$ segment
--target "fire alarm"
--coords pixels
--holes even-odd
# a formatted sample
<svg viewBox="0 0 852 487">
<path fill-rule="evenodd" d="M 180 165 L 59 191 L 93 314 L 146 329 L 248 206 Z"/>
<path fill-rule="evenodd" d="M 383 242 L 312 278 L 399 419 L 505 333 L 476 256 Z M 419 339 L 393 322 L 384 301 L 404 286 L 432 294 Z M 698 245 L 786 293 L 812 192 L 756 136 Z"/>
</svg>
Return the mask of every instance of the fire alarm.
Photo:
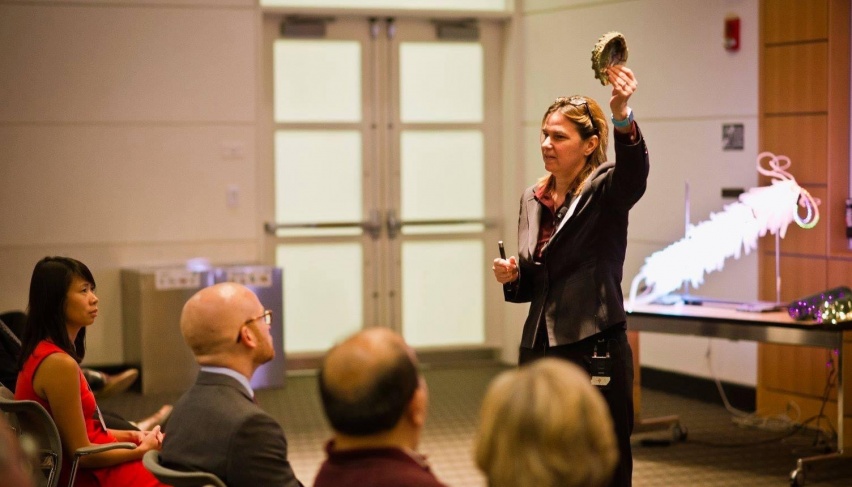
<svg viewBox="0 0 852 487">
<path fill-rule="evenodd" d="M 730 16 L 725 19 L 724 36 L 724 46 L 727 51 L 734 52 L 738 51 L 740 46 L 740 18 L 736 16 Z"/>
</svg>

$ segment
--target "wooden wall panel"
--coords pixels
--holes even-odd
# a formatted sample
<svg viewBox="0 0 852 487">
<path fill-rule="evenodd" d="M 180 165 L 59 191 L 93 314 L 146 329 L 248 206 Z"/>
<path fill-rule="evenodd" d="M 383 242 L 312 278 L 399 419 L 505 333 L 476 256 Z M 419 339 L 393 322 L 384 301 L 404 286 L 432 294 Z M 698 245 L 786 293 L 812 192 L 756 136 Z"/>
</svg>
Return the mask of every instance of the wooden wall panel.
<svg viewBox="0 0 852 487">
<path fill-rule="evenodd" d="M 827 111 L 827 95 L 828 83 L 826 77 L 826 66 L 828 62 L 828 42 L 817 42 L 813 43 L 772 46 L 764 48 L 764 70 L 760 76 L 762 104 L 764 115 L 777 114 L 822 113 Z"/>
<path fill-rule="evenodd" d="M 833 257 L 839 257 L 843 259 L 852 259 L 852 249 L 849 248 L 846 236 L 845 209 L 845 201 L 849 193 L 849 168 L 843 175 L 837 174 L 840 169 L 831 169 L 831 180 L 828 187 L 827 197 L 820 209 L 826 219 L 825 223 L 828 228 L 828 256 Z M 845 163 L 850 162 L 849 156 L 841 159 Z"/>
<path fill-rule="evenodd" d="M 827 266 L 827 288 L 836 287 L 842 285 L 852 288 L 852 260 L 829 259 Z M 850 361 L 852 361 L 852 356 L 850 356 Z M 852 376 L 849 376 L 851 381 L 852 380 Z"/>
<path fill-rule="evenodd" d="M 817 416 L 822 408 L 822 401 L 816 398 L 771 390 L 758 386 L 757 394 L 758 414 L 765 416 L 772 416 L 780 414 L 787 414 L 795 419 L 803 420 Z M 833 430 L 837 428 L 837 406 L 835 401 L 829 401 L 825 406 L 823 413 L 830 421 Z M 823 420 L 820 424 L 822 431 L 830 432 L 830 429 Z M 816 426 L 815 422 L 808 426 Z"/>
<path fill-rule="evenodd" d="M 805 187 L 813 197 L 819 199 L 822 203 L 819 207 L 821 218 L 815 227 L 808 229 L 801 228 L 794 221 L 789 225 L 784 238 L 780 240 L 780 247 L 782 254 L 809 255 L 824 256 L 828 250 L 827 243 L 829 227 L 828 222 L 823 213 L 827 202 L 825 187 Z M 775 245 L 775 237 L 764 237 L 765 251 L 774 253 Z M 806 216 L 805 208 L 798 207 L 799 215 Z"/>
<path fill-rule="evenodd" d="M 793 232 L 781 244 L 781 301 L 788 301 L 842 284 L 849 284 L 852 279 L 852 254 L 845 239 L 844 202 L 848 194 L 850 149 L 850 25 L 852 10 L 849 0 L 761 0 L 760 115 L 760 140 L 764 150 L 786 152 L 793 160 L 793 174 L 814 196 L 821 199 L 819 233 Z M 758 372 L 757 405 L 761 414 L 775 414 L 787 411 L 790 404 L 796 404 L 802 411 L 801 420 L 815 415 L 820 411 L 832 350 L 762 344 L 758 348 Z M 762 299 L 775 299 L 775 262 L 772 239 L 760 241 L 759 294 Z M 845 332 L 843 376 L 852 378 L 852 332 Z M 852 444 L 852 400 L 844 402 L 844 444 Z M 826 404 L 826 414 L 836 428 L 836 402 Z M 844 395 L 852 398 L 852 379 L 844 383 Z M 808 163 L 797 166 L 792 154 Z"/>
<path fill-rule="evenodd" d="M 824 392 L 830 369 L 827 365 L 831 353 L 829 349 L 788 345 L 762 344 L 759 349 L 758 361 L 762 366 L 758 371 L 758 383 L 766 389 L 778 391 L 794 391 L 799 394 L 816 398 L 821 398 Z M 836 390 L 832 389 L 830 398 L 836 401 Z"/>
<path fill-rule="evenodd" d="M 820 208 L 820 215 L 824 215 L 826 227 L 828 227 L 828 255 L 833 258 L 852 259 L 852 251 L 849 247 L 846 235 L 846 199 L 849 193 L 849 168 L 844 175 L 835 174 L 839 171 L 832 170 L 828 186 L 828 197 Z M 849 162 L 850 158 L 846 156 L 842 161 Z"/>
<path fill-rule="evenodd" d="M 768 44 L 774 43 L 825 39 L 828 34 L 828 0 L 765 0 L 762 19 L 764 36 L 764 42 Z"/>
<path fill-rule="evenodd" d="M 786 303 L 794 299 L 812 294 L 827 288 L 827 262 L 826 258 L 812 257 L 786 256 L 782 254 L 781 263 L 781 300 Z M 775 300 L 775 258 L 774 253 L 764 253 L 761 259 L 760 282 L 760 300 Z"/>
<path fill-rule="evenodd" d="M 765 117 L 760 128 L 762 133 L 762 145 L 758 150 L 771 152 L 777 155 L 787 156 L 791 162 L 790 172 L 800 185 L 827 184 L 827 117 L 823 114 L 811 115 L 779 116 Z"/>
<path fill-rule="evenodd" d="M 849 399 L 852 397 L 852 331 L 844 331 L 843 356 L 844 360 L 843 365 L 842 376 L 844 379 L 844 423 L 843 440 L 847 452 L 852 444 L 852 400 Z"/>
<path fill-rule="evenodd" d="M 830 55 L 828 67 L 828 84 L 831 101 L 828 116 L 828 137 L 829 195 L 830 201 L 826 211 L 830 228 L 830 255 L 852 257 L 852 251 L 848 247 L 845 235 L 845 199 L 849 197 L 850 165 L 850 83 L 850 59 L 852 55 L 850 43 L 850 18 L 852 18 L 852 3 L 848 0 L 830 0 L 831 14 L 829 28 L 829 38 Z"/>
<path fill-rule="evenodd" d="M 794 417 L 796 407 L 801 411 L 799 419 L 804 419 L 816 416 L 822 408 L 822 393 L 819 386 L 825 387 L 825 373 L 818 370 L 822 367 L 826 371 L 825 364 L 820 364 L 820 358 L 827 358 L 828 351 L 824 349 L 808 349 L 804 347 L 790 347 L 775 345 L 761 344 L 758 351 L 759 370 L 757 394 L 758 413 L 766 416 L 787 413 Z M 844 332 L 844 351 L 843 378 L 852 377 L 852 332 Z M 844 404 L 844 444 L 849 445 L 852 439 L 852 401 L 846 400 Z M 837 424 L 836 384 L 832 390 L 823 412 L 836 430 Z M 845 380 L 844 392 L 848 395 L 850 389 L 849 380 Z M 802 383 L 812 379 L 812 385 Z M 796 381 L 797 385 L 791 385 L 790 381 Z M 787 378 L 781 376 L 785 373 L 789 374 Z"/>
<path fill-rule="evenodd" d="M 844 333 L 843 355 L 844 359 L 843 365 L 842 376 L 844 379 L 844 414 L 847 418 L 852 415 L 852 399 L 851 401 L 848 394 L 850 390 L 849 380 L 852 380 L 852 332 L 848 331 Z"/>
</svg>

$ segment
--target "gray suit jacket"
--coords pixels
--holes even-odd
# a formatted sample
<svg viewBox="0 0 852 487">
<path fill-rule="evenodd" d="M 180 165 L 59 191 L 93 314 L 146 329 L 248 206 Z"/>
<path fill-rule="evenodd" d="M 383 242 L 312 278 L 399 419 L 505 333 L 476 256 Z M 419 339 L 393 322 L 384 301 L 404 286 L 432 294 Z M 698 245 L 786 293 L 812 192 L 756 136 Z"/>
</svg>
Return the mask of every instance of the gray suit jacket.
<svg viewBox="0 0 852 487">
<path fill-rule="evenodd" d="M 287 442 L 280 425 L 256 404 L 237 380 L 225 375 L 200 371 L 195 383 L 176 403 L 164 430 L 165 435 L 160 462 L 171 468 L 201 470 L 215 474 L 230 487 L 291 487 L 300 486 L 287 459 Z"/>
<path fill-rule="evenodd" d="M 575 211 L 550 241 L 544 251 L 540 262 L 535 262 L 534 255 L 538 239 L 542 205 L 534 198 L 535 185 L 527 189 L 521 198 L 518 231 L 519 279 L 503 286 L 505 299 L 511 302 L 531 302 L 529 313 L 523 329 L 521 347 L 532 348 L 539 324 L 545 323 L 549 346 L 558 346 L 571 344 L 626 321 L 621 285 L 627 240 L 628 212 L 644 193 L 649 170 L 648 154 L 644 139 L 637 125 L 637 141 L 632 144 L 622 143 L 617 136 L 615 142 L 616 163 L 603 163 L 584 184 Z"/>
</svg>

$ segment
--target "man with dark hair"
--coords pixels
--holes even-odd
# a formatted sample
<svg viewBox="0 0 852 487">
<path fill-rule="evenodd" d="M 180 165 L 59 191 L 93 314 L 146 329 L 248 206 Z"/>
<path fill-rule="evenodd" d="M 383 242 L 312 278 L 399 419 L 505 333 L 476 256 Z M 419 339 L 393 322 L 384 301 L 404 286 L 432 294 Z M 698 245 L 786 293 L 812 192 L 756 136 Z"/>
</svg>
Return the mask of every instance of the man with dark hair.
<svg viewBox="0 0 852 487">
<path fill-rule="evenodd" d="M 416 356 L 399 335 L 386 328 L 373 327 L 357 333 L 331 349 L 325 357 L 319 375 L 319 386 L 325 413 L 335 433 L 333 439 L 325 446 L 328 458 L 322 465 L 315 481 L 315 487 L 386 487 L 403 485 L 409 487 L 440 487 L 444 485 L 433 475 L 424 459 L 416 450 L 427 413 L 428 395 L 425 382 L 417 369 Z"/>
</svg>

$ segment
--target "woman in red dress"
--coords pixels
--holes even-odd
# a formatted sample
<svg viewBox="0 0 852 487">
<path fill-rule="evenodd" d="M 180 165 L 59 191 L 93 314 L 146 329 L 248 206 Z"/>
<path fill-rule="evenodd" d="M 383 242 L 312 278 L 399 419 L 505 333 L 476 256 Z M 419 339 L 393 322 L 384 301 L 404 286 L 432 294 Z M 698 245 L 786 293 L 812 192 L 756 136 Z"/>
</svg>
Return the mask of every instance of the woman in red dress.
<svg viewBox="0 0 852 487">
<path fill-rule="evenodd" d="M 110 430 L 105 427 L 100 411 L 79 366 L 85 353 L 85 329 L 94 323 L 98 313 L 98 299 L 94 292 L 95 280 L 86 265 L 74 259 L 62 257 L 46 257 L 35 265 L 30 285 L 27 322 L 22 339 L 21 361 L 15 398 L 38 401 L 51 415 L 58 428 L 64 450 L 60 485 L 67 485 L 73 451 L 86 446 L 120 441 L 136 443 L 136 449 L 118 449 L 81 457 L 75 485 L 81 487 L 153 487 L 162 485 L 142 465 L 141 458 L 148 450 L 161 448 L 162 436 L 158 425 L 152 431 L 132 431 Z"/>
</svg>

